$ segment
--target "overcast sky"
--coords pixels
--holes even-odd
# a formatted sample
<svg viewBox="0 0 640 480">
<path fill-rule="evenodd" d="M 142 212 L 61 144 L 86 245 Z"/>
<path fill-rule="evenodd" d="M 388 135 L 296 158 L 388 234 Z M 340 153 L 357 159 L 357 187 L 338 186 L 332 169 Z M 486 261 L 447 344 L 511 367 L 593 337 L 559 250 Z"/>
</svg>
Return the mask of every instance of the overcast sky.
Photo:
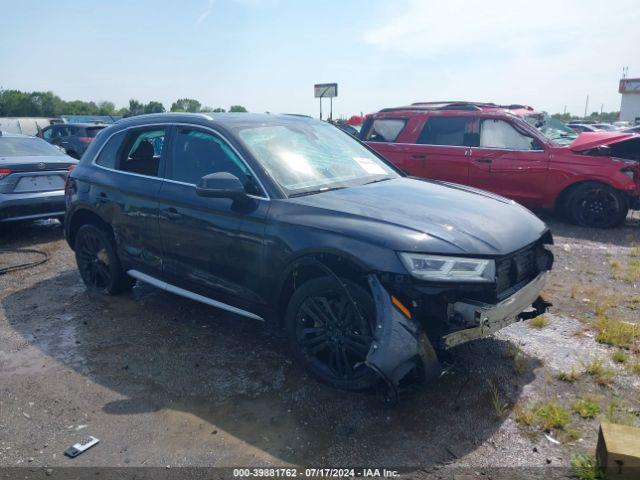
<svg viewBox="0 0 640 480">
<path fill-rule="evenodd" d="M 630 76 L 640 76 L 640 6 L 637 0 L 528 1 L 332 0 L 170 0 L 106 1 L 70 0 L 42 1 L 0 0 L 0 87 L 6 89 L 51 90 L 65 99 L 112 100 L 120 108 L 132 97 L 144 102 L 159 100 L 168 108 L 176 98 L 192 97 L 211 107 L 241 104 L 254 111 L 318 114 L 317 100 L 313 98 L 313 83 L 339 82 L 339 96 L 334 102 L 334 116 L 374 111 L 380 108 L 427 100 L 473 100 L 531 104 L 541 111 L 583 113 L 586 94 L 590 95 L 590 110 L 619 110 L 620 96 L 616 91 L 623 66 L 628 66 Z"/>
</svg>

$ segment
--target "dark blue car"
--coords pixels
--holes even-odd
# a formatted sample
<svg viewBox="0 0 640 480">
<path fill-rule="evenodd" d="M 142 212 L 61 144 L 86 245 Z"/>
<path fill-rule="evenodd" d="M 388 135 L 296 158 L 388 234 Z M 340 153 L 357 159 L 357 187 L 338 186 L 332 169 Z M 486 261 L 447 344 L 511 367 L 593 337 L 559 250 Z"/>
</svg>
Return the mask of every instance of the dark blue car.
<svg viewBox="0 0 640 480">
<path fill-rule="evenodd" d="M 112 294 L 129 290 L 136 280 L 259 321 L 269 321 L 286 328 L 294 356 L 313 376 L 336 387 L 360 391 L 382 381 L 393 390 L 406 375 L 429 377 L 439 373 L 438 352 L 489 334 L 517 320 L 543 312 L 546 304 L 538 297 L 553 259 L 546 247 L 553 239 L 543 222 L 519 204 L 493 194 L 458 185 L 410 178 L 356 139 L 329 124 L 300 116 L 242 114 L 164 114 L 133 117 L 106 128 L 89 148 L 67 182 L 65 231 L 85 284 L 91 290 Z"/>
</svg>

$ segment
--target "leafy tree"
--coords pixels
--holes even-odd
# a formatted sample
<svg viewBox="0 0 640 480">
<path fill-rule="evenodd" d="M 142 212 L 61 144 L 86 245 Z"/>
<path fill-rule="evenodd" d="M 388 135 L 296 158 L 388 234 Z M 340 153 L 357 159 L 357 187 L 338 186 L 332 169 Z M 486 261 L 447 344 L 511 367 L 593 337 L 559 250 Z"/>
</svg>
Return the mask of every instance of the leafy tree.
<svg viewBox="0 0 640 480">
<path fill-rule="evenodd" d="M 179 99 L 172 104 L 170 110 L 172 112 L 198 112 L 201 110 L 201 106 L 200 102 L 194 99 L 185 98 Z"/>
<path fill-rule="evenodd" d="M 238 105 L 232 105 L 229 110 L 229 112 L 247 112 L 247 110 L 244 106 Z"/>
<path fill-rule="evenodd" d="M 224 108 L 218 107 L 214 109 L 213 108 L 212 112 L 217 113 L 224 113 L 226 112 Z"/>
<path fill-rule="evenodd" d="M 132 115 L 139 115 L 144 113 L 144 105 L 140 102 L 134 99 L 130 99 L 129 104 L 129 114 Z"/>
<path fill-rule="evenodd" d="M 98 110 L 97 105 L 93 102 L 88 102 L 80 100 L 74 100 L 72 101 L 64 102 L 63 107 L 63 111 L 59 114 L 78 115 L 95 115 Z"/>
<path fill-rule="evenodd" d="M 162 103 L 157 101 L 150 101 L 149 103 L 144 106 L 144 113 L 164 113 L 165 109 Z"/>
<path fill-rule="evenodd" d="M 98 110 L 98 115 L 114 115 L 115 113 L 115 104 L 111 102 L 107 101 L 102 101 L 97 104 Z"/>
</svg>

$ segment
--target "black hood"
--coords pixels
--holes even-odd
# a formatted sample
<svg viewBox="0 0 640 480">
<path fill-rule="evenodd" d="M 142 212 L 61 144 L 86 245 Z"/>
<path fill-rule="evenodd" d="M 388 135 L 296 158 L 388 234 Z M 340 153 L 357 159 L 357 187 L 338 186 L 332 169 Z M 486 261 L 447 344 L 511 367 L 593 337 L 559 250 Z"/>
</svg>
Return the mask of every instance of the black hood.
<svg viewBox="0 0 640 480">
<path fill-rule="evenodd" d="M 527 209 L 512 201 L 491 193 L 459 185 L 408 178 L 400 178 L 376 183 L 289 199 L 290 206 L 304 206 L 313 208 L 292 208 L 288 213 L 289 221 L 340 233 L 398 250 L 437 253 L 448 253 L 486 255 L 501 255 L 512 252 L 538 240 L 546 230 L 546 225 Z"/>
</svg>

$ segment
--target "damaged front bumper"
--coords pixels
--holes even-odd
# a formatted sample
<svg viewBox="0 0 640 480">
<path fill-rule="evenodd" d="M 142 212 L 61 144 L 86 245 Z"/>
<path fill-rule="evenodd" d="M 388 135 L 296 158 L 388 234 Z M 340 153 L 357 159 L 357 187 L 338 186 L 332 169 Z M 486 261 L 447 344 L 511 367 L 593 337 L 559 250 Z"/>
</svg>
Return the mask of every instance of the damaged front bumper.
<svg viewBox="0 0 640 480">
<path fill-rule="evenodd" d="M 366 359 L 366 364 L 380 375 L 393 392 L 397 392 L 400 381 L 412 371 L 419 371 L 425 379 L 437 377 L 442 370 L 434 346 L 445 349 L 489 335 L 521 319 L 532 318 L 545 312 L 549 305 L 539 296 L 546 280 L 547 272 L 542 272 L 531 281 L 508 298 L 496 304 L 491 304 L 470 300 L 461 300 L 447 305 L 447 321 L 455 325 L 463 325 L 469 327 L 446 333 L 436 339 L 428 337 L 425 325 L 406 309 L 395 308 L 392 296 L 384 287 L 375 274 L 369 274 L 368 280 L 376 307 L 376 322 L 373 342 Z"/>
<path fill-rule="evenodd" d="M 511 296 L 495 305 L 472 301 L 460 301 L 449 305 L 449 316 L 459 317 L 465 324 L 478 326 L 457 331 L 443 336 L 442 341 L 444 347 L 448 348 L 489 335 L 519 320 L 520 314 L 530 308 L 534 309 L 533 317 L 545 312 L 548 305 L 543 300 L 538 301 L 540 293 L 544 286 L 548 272 L 542 272 L 537 277 Z"/>
</svg>

